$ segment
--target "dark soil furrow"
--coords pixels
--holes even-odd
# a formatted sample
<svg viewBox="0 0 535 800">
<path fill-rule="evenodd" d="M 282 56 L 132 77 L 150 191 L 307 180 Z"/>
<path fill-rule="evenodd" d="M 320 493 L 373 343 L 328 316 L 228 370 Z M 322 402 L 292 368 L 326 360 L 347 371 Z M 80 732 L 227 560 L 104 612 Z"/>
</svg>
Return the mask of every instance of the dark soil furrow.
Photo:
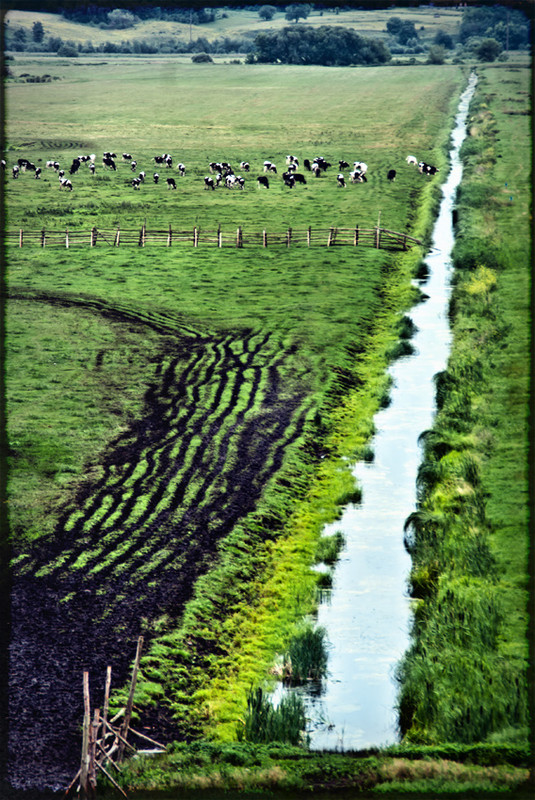
<svg viewBox="0 0 535 800">
<path fill-rule="evenodd" d="M 150 438 L 148 434 L 154 435 L 155 425 L 138 423 L 134 426 L 138 434 L 137 439 L 132 438 L 132 430 L 127 434 L 132 440 L 135 445 L 129 451 L 128 461 L 123 456 L 121 450 L 126 445 L 120 444 L 118 458 L 116 450 L 110 450 L 106 462 L 108 469 L 112 465 L 116 467 L 125 464 L 129 467 L 115 484 L 116 488 L 123 484 L 133 474 L 140 460 L 145 454 L 149 455 L 154 448 L 154 440 Z M 87 535 L 98 541 L 100 537 L 101 526 L 105 519 L 115 511 L 121 500 L 121 494 L 117 491 L 117 499 L 99 525 L 95 525 L 92 531 L 88 531 L 84 526 L 88 516 L 87 512 L 82 519 L 76 521 L 69 534 L 70 539 L 83 537 L 83 541 L 71 551 L 68 559 L 64 559 L 65 551 L 61 553 L 61 564 L 57 567 L 62 569 L 72 563 L 87 546 Z M 100 480 L 96 497 L 91 504 L 92 513 L 96 512 L 103 496 L 109 492 L 109 487 Z M 182 424 L 186 425 L 197 412 L 197 405 L 199 401 L 199 387 L 201 383 L 195 383 L 194 401 Z M 55 550 L 59 550 L 60 533 L 67 523 L 72 512 L 58 521 L 57 534 L 55 541 Z M 212 377 L 216 366 L 217 358 L 212 358 L 205 379 L 202 383 L 208 383 Z M 138 496 L 137 491 L 141 484 L 133 487 L 132 502 L 134 504 Z M 153 419 L 158 418 L 158 404 L 149 416 Z M 120 520 L 117 521 L 115 527 L 119 525 L 128 510 L 128 500 L 125 504 L 126 509 Z M 206 365 L 199 364 L 199 358 L 197 362 L 199 372 L 206 369 Z M 185 378 L 181 374 L 179 386 L 185 385 Z M 88 495 L 89 488 L 87 484 L 83 488 L 83 494 Z M 171 447 L 180 433 L 174 435 L 170 445 Z M 218 341 L 218 345 L 229 337 L 225 337 Z M 164 427 L 162 434 L 168 436 L 167 432 Z M 53 559 L 49 557 L 46 562 L 40 563 L 47 563 Z M 165 372 L 168 376 L 170 367 Z M 146 450 L 140 452 L 144 445 Z M 188 440 L 184 440 L 185 446 Z M 60 538 L 64 541 L 64 536 Z"/>
<path fill-rule="evenodd" d="M 163 475 L 161 469 L 156 473 L 155 463 L 149 449 L 131 459 L 129 475 L 133 473 L 140 459 L 146 458 L 149 463 L 144 475 L 140 476 L 132 488 L 131 496 L 123 504 L 121 515 L 113 524 L 118 536 L 112 532 L 105 534 L 106 546 L 102 548 L 102 528 L 108 518 L 117 511 L 122 499 L 121 492 L 116 491 L 125 481 L 125 477 L 121 483 L 118 479 L 115 484 L 116 500 L 96 524 L 88 528 L 87 515 L 84 520 L 79 520 L 75 526 L 80 531 L 84 538 L 79 547 L 73 549 L 66 560 L 64 552 L 57 569 L 63 571 L 67 569 L 79 558 L 80 554 L 84 554 L 84 569 L 91 567 L 92 560 L 105 558 L 126 538 L 132 538 L 130 550 L 135 548 L 137 539 L 142 535 L 143 519 L 137 519 L 134 524 L 125 530 L 123 526 L 128 525 L 128 516 L 132 511 L 136 502 L 143 493 L 143 485 L 152 480 L 153 496 L 149 507 L 154 507 L 159 501 L 166 489 L 166 483 L 174 476 L 175 468 L 172 464 Z M 232 352 L 232 359 L 243 368 L 247 368 L 252 359 L 268 341 L 271 334 L 266 334 L 248 354 L 246 366 L 236 359 Z M 172 380 L 172 370 L 176 368 L 177 359 L 173 361 L 164 372 L 164 385 L 167 395 L 174 387 Z M 87 535 L 100 544 L 98 554 L 87 558 Z M 187 449 L 189 438 L 183 440 L 181 453 L 175 461 L 180 462 Z M 171 439 L 163 454 L 174 446 L 174 441 L 179 434 L 171 435 L 168 431 L 165 435 Z M 110 490 L 110 486 L 102 486 L 98 496 L 99 502 Z M 227 336 L 222 343 L 227 354 L 232 340 Z M 215 360 L 211 360 L 210 377 L 215 369 Z M 99 509 L 96 501 L 93 505 L 95 514 Z M 156 479 L 158 482 L 156 495 L 153 494 Z M 167 511 L 158 517 L 167 518 L 169 512 Z M 156 393 L 152 394 L 156 407 Z M 144 434 L 140 437 L 141 441 L 148 437 Z M 188 419 L 196 412 L 193 408 Z M 251 339 L 252 333 L 244 340 Z M 155 426 L 148 425 L 149 430 Z M 151 513 L 148 508 L 146 516 Z"/>
</svg>

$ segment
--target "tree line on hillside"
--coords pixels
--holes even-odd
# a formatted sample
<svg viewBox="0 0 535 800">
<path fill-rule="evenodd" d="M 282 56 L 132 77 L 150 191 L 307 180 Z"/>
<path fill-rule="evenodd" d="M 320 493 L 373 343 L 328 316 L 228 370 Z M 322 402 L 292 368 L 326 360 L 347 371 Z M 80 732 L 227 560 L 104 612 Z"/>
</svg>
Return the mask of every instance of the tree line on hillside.
<svg viewBox="0 0 535 800">
<path fill-rule="evenodd" d="M 454 62 L 461 62 L 464 57 L 474 57 L 484 61 L 494 61 L 506 51 L 529 47 L 531 34 L 529 20 L 525 14 L 511 7 L 497 6 L 470 7 L 464 10 L 458 36 L 454 37 L 439 28 L 431 42 L 423 37 L 424 25 L 417 29 L 414 21 L 393 16 L 388 19 L 381 38 L 364 38 L 352 28 L 324 25 L 316 28 L 302 23 L 316 8 L 312 4 L 294 3 L 281 9 L 286 19 L 293 24 L 281 30 L 238 36 L 223 36 L 209 42 L 205 37 L 182 39 L 173 35 L 160 34 L 149 37 L 108 41 L 95 45 L 89 40 L 79 43 L 53 35 L 48 35 L 40 21 L 34 22 L 31 32 L 21 26 L 5 25 L 5 50 L 50 52 L 73 58 L 80 53 L 168 54 L 177 53 L 247 54 L 247 63 L 267 63 L 312 64 L 339 66 L 391 63 L 392 55 L 427 54 L 427 63 L 443 64 L 448 51 L 454 51 Z M 226 15 L 225 9 L 164 8 L 151 6 L 137 6 L 132 10 L 66 2 L 62 8 L 62 15 L 74 21 L 97 26 L 101 29 L 129 30 L 145 19 L 187 22 L 197 24 L 213 21 L 218 14 Z M 272 5 L 263 4 L 255 8 L 260 18 L 268 21 L 279 9 Z"/>
</svg>

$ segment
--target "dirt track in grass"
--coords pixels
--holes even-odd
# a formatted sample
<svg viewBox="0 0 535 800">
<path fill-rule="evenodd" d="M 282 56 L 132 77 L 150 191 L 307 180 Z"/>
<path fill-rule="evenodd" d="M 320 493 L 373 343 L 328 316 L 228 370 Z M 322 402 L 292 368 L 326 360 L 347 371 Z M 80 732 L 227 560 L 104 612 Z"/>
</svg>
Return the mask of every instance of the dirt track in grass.
<svg viewBox="0 0 535 800">
<path fill-rule="evenodd" d="M 279 469 L 287 449 L 302 433 L 306 411 L 306 378 L 295 374 L 293 381 L 281 380 L 294 353 L 269 332 L 255 331 L 204 333 L 182 325 L 178 319 L 142 315 L 95 301 L 40 296 L 33 299 L 48 303 L 72 303 L 131 322 L 147 324 L 176 340 L 176 347 L 163 358 L 145 398 L 145 414 L 107 447 L 94 479 L 87 478 L 64 508 L 53 537 L 33 545 L 26 557 L 18 560 L 13 577 L 10 664 L 10 781 L 16 788 L 62 788 L 69 783 L 79 766 L 83 669 L 89 669 L 94 704 L 101 705 L 106 665 L 112 664 L 115 687 L 127 680 L 142 622 L 166 613 L 177 617 L 191 596 L 195 580 L 213 564 L 219 541 L 256 505 L 268 481 Z M 153 732 L 165 738 L 173 735 L 172 727 L 160 720 L 165 729 Z"/>
</svg>

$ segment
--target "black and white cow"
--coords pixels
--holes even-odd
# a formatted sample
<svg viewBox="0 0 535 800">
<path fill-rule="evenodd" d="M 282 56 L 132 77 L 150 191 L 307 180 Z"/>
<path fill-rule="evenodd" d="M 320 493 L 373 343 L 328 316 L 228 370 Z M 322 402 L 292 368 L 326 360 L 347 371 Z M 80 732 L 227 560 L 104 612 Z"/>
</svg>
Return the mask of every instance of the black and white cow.
<svg viewBox="0 0 535 800">
<path fill-rule="evenodd" d="M 430 165 L 422 161 L 418 163 L 418 168 L 421 174 L 425 174 L 429 176 L 435 175 L 439 170 L 436 166 Z"/>
<path fill-rule="evenodd" d="M 263 186 L 267 188 L 269 188 L 269 182 L 267 177 L 265 176 L 258 176 L 257 178 L 257 182 L 259 186 Z"/>
<path fill-rule="evenodd" d="M 345 189 L 346 185 L 344 175 L 341 173 L 340 172 L 337 176 L 337 185 L 340 187 L 344 187 Z"/>
<path fill-rule="evenodd" d="M 205 176 L 204 179 L 204 185 L 205 189 L 208 189 L 215 190 L 215 184 L 214 179 L 210 176 Z"/>
<path fill-rule="evenodd" d="M 168 189 L 176 189 L 176 183 L 174 179 L 172 178 L 167 178 L 166 180 Z"/>
</svg>

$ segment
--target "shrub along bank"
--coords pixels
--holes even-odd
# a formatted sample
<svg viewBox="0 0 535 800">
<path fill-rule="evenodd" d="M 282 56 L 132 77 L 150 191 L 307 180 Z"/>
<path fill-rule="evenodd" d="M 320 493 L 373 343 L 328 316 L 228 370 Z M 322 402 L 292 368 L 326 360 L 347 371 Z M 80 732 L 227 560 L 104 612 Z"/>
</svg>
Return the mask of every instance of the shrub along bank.
<svg viewBox="0 0 535 800">
<path fill-rule="evenodd" d="M 453 346 L 447 369 L 436 377 L 438 415 L 433 428 L 424 435 L 424 457 L 419 476 L 419 507 L 407 522 L 407 545 L 412 556 L 411 591 L 417 602 L 412 645 L 399 670 L 401 684 L 400 721 L 405 740 L 423 743 L 458 742 L 527 742 L 529 717 L 527 682 L 528 635 L 528 471 L 529 301 L 530 240 L 527 210 L 529 203 L 529 179 L 521 165 L 529 162 L 527 70 L 482 69 L 472 106 L 469 134 L 461 152 L 466 170 L 458 198 L 458 225 L 454 255 L 455 277 L 450 312 L 453 329 Z"/>
</svg>

